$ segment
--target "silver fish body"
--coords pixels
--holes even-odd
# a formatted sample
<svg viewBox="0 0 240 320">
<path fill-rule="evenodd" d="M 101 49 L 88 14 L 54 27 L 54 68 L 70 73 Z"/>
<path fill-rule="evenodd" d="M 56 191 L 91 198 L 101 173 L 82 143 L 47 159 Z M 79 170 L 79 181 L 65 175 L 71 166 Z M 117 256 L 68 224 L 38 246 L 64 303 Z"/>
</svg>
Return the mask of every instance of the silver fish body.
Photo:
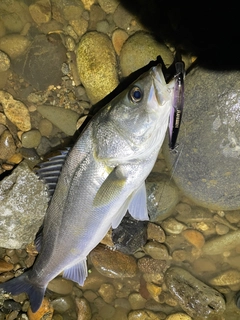
<svg viewBox="0 0 240 320">
<path fill-rule="evenodd" d="M 87 276 L 86 258 L 89 253 L 103 238 L 111 226 L 115 229 L 121 221 L 127 210 L 135 218 L 141 220 L 148 219 L 146 200 L 145 180 L 151 171 L 163 142 L 168 125 L 174 87 L 174 81 L 166 84 L 162 73 L 161 66 L 157 65 L 144 74 L 126 90 L 115 98 L 93 117 L 68 155 L 58 180 L 57 185 L 45 217 L 40 252 L 32 268 L 19 277 L 0 285 L 0 288 L 13 294 L 27 292 L 30 299 L 32 311 L 36 312 L 40 307 L 48 282 L 64 270 L 63 276 L 82 285 Z"/>
</svg>

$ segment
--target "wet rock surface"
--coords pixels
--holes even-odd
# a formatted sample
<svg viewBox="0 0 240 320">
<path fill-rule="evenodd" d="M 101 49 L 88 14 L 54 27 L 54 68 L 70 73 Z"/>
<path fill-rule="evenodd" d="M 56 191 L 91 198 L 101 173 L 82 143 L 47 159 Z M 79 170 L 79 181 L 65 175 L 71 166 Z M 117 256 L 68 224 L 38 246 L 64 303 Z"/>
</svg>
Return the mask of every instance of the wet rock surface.
<svg viewBox="0 0 240 320">
<path fill-rule="evenodd" d="M 26 163 L 22 163 L 14 170 L 12 174 L 1 181 L 0 188 L 0 198 L 1 204 L 0 211 L 1 219 L 0 246 L 7 248 L 20 249 L 25 245 L 33 241 L 36 233 L 41 225 L 48 205 L 48 198 L 46 188 L 45 186 L 29 168 Z M 25 189 L 28 184 L 29 190 Z"/>
<path fill-rule="evenodd" d="M 238 191 L 238 185 L 239 177 L 235 170 L 238 165 L 239 153 L 239 134 L 240 128 L 239 117 L 240 113 L 238 101 L 239 101 L 239 88 L 240 84 L 239 79 L 240 71 L 211 71 L 199 67 L 190 72 L 186 78 L 185 88 L 184 119 L 185 124 L 183 129 L 180 134 L 181 146 L 178 147 L 181 151 L 181 157 L 173 153 L 166 152 L 166 158 L 170 167 L 173 167 L 177 158 L 178 160 L 174 172 L 173 178 L 176 183 L 184 192 L 189 197 L 199 204 L 213 209 L 226 210 L 240 209 L 240 199 Z"/>
<path fill-rule="evenodd" d="M 191 317 L 207 317 L 218 314 L 222 314 L 225 309 L 225 302 L 223 296 L 218 292 L 205 284 L 194 277 L 187 271 L 183 269 L 174 267 L 168 270 L 165 275 L 165 281 L 168 288 L 185 312 L 186 311 Z"/>
</svg>

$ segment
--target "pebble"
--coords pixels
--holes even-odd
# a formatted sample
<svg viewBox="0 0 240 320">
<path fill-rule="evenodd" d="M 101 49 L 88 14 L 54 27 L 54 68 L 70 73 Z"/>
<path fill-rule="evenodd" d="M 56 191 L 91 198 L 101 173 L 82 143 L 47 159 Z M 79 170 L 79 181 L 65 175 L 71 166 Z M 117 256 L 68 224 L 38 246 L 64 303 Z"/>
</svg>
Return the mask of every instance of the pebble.
<svg viewBox="0 0 240 320">
<path fill-rule="evenodd" d="M 225 301 L 222 295 L 216 290 L 208 286 L 204 283 L 197 279 L 193 276 L 187 271 L 181 268 L 177 267 L 171 267 L 165 274 L 165 283 L 168 289 L 179 304 L 186 313 L 190 316 L 195 318 L 198 317 L 208 317 L 217 315 L 221 315 L 225 310 Z"/>
<path fill-rule="evenodd" d="M 138 260 L 138 267 L 141 272 L 146 273 L 153 273 L 151 274 L 157 273 L 161 273 L 166 271 L 168 267 L 167 262 L 164 260 L 155 260 L 151 258 L 147 257 L 144 257 Z"/>
<path fill-rule="evenodd" d="M 188 315 L 187 314 L 178 312 L 179 313 L 170 314 L 172 315 L 167 316 L 166 320 L 192 320 L 192 318 Z"/>
<path fill-rule="evenodd" d="M 119 3 L 119 0 L 98 0 L 98 2 L 102 9 L 108 14 L 113 14 L 115 11 Z"/>
<path fill-rule="evenodd" d="M 238 80 L 240 75 L 240 71 L 235 69 L 225 72 L 225 70 L 214 69 L 210 70 L 206 68 L 197 67 L 188 74 L 185 81 L 184 120 L 187 123 L 186 130 L 180 130 L 178 138 L 184 147 L 181 156 L 171 153 L 167 149 L 163 152 L 169 168 L 174 167 L 174 173 L 173 178 L 177 185 L 189 199 L 202 206 L 215 210 L 235 210 L 240 208 L 240 199 L 238 191 L 239 179 L 239 174 L 236 170 L 238 163 L 238 156 L 240 152 L 238 137 L 240 130 L 240 124 L 237 119 L 235 110 L 238 108 L 239 91 Z M 201 119 L 201 121 L 196 121 L 196 119 Z M 192 103 L 194 99 L 194 108 Z M 173 165 L 177 162 L 177 166 Z"/>
<path fill-rule="evenodd" d="M 72 308 L 74 308 L 74 303 L 71 297 L 69 296 L 63 296 L 65 297 L 60 297 L 55 299 L 51 301 L 51 304 L 54 309 L 54 312 L 64 313 Z"/>
<path fill-rule="evenodd" d="M 41 119 L 39 123 L 38 129 L 42 136 L 44 136 L 49 137 L 51 134 L 53 127 L 53 126 L 52 122 L 47 119 Z"/>
<path fill-rule="evenodd" d="M 118 55 L 120 55 L 121 50 L 124 43 L 127 40 L 128 36 L 127 32 L 121 29 L 117 29 L 113 32 L 112 37 L 112 42 L 115 50 Z"/>
<path fill-rule="evenodd" d="M 214 238 L 207 241 L 206 242 L 202 249 L 203 254 L 210 255 L 214 255 L 221 254 L 226 251 L 228 251 L 234 248 L 239 245 L 240 245 L 240 230 L 236 231 L 232 231 L 227 234 L 220 236 L 214 237 Z"/>
<path fill-rule="evenodd" d="M 165 238 L 166 238 L 164 230 L 159 225 L 149 222 L 147 228 L 147 238 L 150 239 L 157 241 L 161 243 L 165 242 Z"/>
<path fill-rule="evenodd" d="M 167 232 L 171 234 L 178 234 L 182 233 L 182 231 L 186 229 L 186 226 L 175 219 L 173 218 L 169 218 L 165 220 L 164 220 L 161 225 L 165 232 Z"/>
<path fill-rule="evenodd" d="M 0 50 L 6 53 L 10 58 L 10 59 L 14 59 L 23 54 L 27 49 L 30 45 L 31 42 L 25 37 L 21 35 L 17 34 L 9 34 L 0 38 Z"/>
<path fill-rule="evenodd" d="M 14 156 L 16 149 L 15 143 L 13 138 L 11 134 L 8 130 L 6 130 L 1 134 L 0 139 L 0 159 L 5 160 L 7 160 Z"/>
<path fill-rule="evenodd" d="M 113 15 L 113 18 L 114 22 L 117 26 L 118 27 L 128 32 L 128 34 L 132 34 L 138 30 L 141 29 L 141 25 L 140 25 L 139 21 L 136 20 L 136 16 L 135 16 L 128 10 L 123 6 L 122 5 L 118 5 Z"/>
<path fill-rule="evenodd" d="M 41 134 L 38 130 L 34 129 L 35 130 L 31 130 L 22 134 L 21 138 L 22 146 L 26 148 L 36 148 L 40 144 L 41 138 Z"/>
<path fill-rule="evenodd" d="M 218 223 L 216 225 L 216 233 L 219 235 L 223 235 L 228 233 L 229 231 L 229 227 L 225 225 Z"/>
<path fill-rule="evenodd" d="M 31 125 L 29 112 L 27 108 L 21 101 L 15 100 L 11 94 L 5 91 L 0 90 L 0 98 L 4 113 L 9 120 L 20 130 L 23 131 L 27 131 L 31 129 Z"/>
<path fill-rule="evenodd" d="M 50 281 L 47 287 L 50 290 L 58 294 L 65 295 L 67 295 L 71 293 L 73 288 L 73 282 L 69 280 L 65 279 L 61 277 L 57 277 Z"/>
<path fill-rule="evenodd" d="M 191 214 L 191 210 L 192 210 L 190 205 L 189 204 L 180 202 L 180 203 L 177 204 L 175 208 L 177 212 L 181 215 L 189 215 Z"/>
<path fill-rule="evenodd" d="M 33 241 L 38 230 L 42 223 L 49 201 L 46 188 L 43 184 L 25 162 L 23 162 L 17 166 L 10 175 L 4 178 L 0 183 L 0 201 L 1 199 L 0 214 L 2 221 L 0 231 L 0 246 L 9 248 L 10 249 L 18 249 Z M 29 212 L 31 212 L 31 220 L 29 217 Z"/>
<path fill-rule="evenodd" d="M 59 85 L 62 80 L 62 73 L 61 68 L 62 64 L 66 61 L 66 49 L 63 44 L 61 39 L 59 35 L 59 41 L 51 42 L 44 34 L 40 34 L 35 36 L 28 49 L 27 54 L 23 55 L 17 59 L 14 65 L 14 71 L 22 77 L 37 90 L 45 90 L 51 85 Z M 44 48 L 44 50 L 39 50 L 40 48 Z"/>
<path fill-rule="evenodd" d="M 137 293 L 131 293 L 128 298 L 128 300 L 131 306 L 131 309 L 134 310 L 143 309 L 145 306 L 145 304 L 147 300 L 142 297 L 141 294 Z"/>
<path fill-rule="evenodd" d="M 149 214 L 151 222 L 161 222 L 172 214 L 174 209 L 176 205 L 179 201 L 179 193 L 174 182 L 170 179 L 168 175 L 159 173 L 151 172 L 146 181 L 147 199 L 148 214 Z"/>
<path fill-rule="evenodd" d="M 68 135 L 71 136 L 75 133 L 78 119 L 80 116 L 79 114 L 72 110 L 48 105 L 37 106 L 37 111 L 44 117 L 57 127 L 62 131 Z"/>
<path fill-rule="evenodd" d="M 229 211 L 225 213 L 225 216 L 227 220 L 231 223 L 238 223 L 240 220 L 240 212 L 236 210 L 232 211 Z"/>
<path fill-rule="evenodd" d="M 167 260 L 169 257 L 168 251 L 165 245 L 162 244 L 155 241 L 149 241 L 143 248 L 144 252 L 153 258 L 154 259 L 156 259 Z"/>
<path fill-rule="evenodd" d="M 205 239 L 201 232 L 198 231 L 193 229 L 187 229 L 182 232 L 183 237 L 190 243 L 198 249 L 201 249 L 203 246 L 205 242 Z"/>
<path fill-rule="evenodd" d="M 106 303 L 110 303 L 114 300 L 115 296 L 115 289 L 113 285 L 111 284 L 106 284 L 106 283 L 101 285 L 98 291 L 99 294 L 103 299 Z"/>
<path fill-rule="evenodd" d="M 114 50 L 112 44 L 110 40 L 105 34 L 94 32 L 88 32 L 82 37 L 77 49 L 76 56 L 78 70 L 80 79 L 86 89 L 86 91 L 90 100 L 93 104 L 97 102 L 103 98 L 117 87 L 118 83 L 118 79 L 116 69 L 116 59 Z M 96 47 L 95 43 L 98 43 L 98 47 Z"/>
<path fill-rule="evenodd" d="M 97 271 L 103 275 L 112 278 L 122 278 L 135 277 L 137 269 L 137 265 L 135 259 L 131 256 L 126 255 L 120 252 L 116 251 L 109 250 L 108 248 L 101 245 L 99 245 L 91 251 L 90 256 L 92 262 Z"/>
<path fill-rule="evenodd" d="M 238 284 L 240 283 L 240 271 L 236 270 L 231 270 L 232 269 L 222 272 L 216 276 L 211 279 L 210 279 L 209 283 L 212 285 L 217 286 L 228 286 Z"/>
<path fill-rule="evenodd" d="M 112 230 L 112 240 L 116 249 L 126 254 L 131 254 L 135 253 L 138 249 L 145 245 L 145 244 L 147 240 L 147 232 L 146 230 L 147 226 L 147 222 L 145 221 L 138 221 L 133 218 L 132 218 L 130 214 L 126 214 L 118 227 Z"/>
<path fill-rule="evenodd" d="M 10 60 L 8 56 L 5 52 L 0 51 L 0 72 L 2 72 L 7 71 L 10 67 Z"/>
<path fill-rule="evenodd" d="M 77 307 L 78 313 L 78 315 L 77 320 L 91 320 L 92 313 L 89 304 L 86 299 L 82 298 L 76 298 L 75 301 Z"/>
<path fill-rule="evenodd" d="M 128 315 L 128 320 L 158 320 L 165 319 L 160 316 L 162 315 L 159 315 L 149 310 L 137 310 L 135 311 L 131 311 Z"/>
<path fill-rule="evenodd" d="M 155 301 L 159 302 L 159 295 L 160 295 L 162 291 L 162 287 L 159 286 L 153 283 L 146 282 L 146 287 L 150 295 Z"/>
<path fill-rule="evenodd" d="M 13 270 L 14 266 L 12 263 L 9 263 L 2 259 L 0 259 L 0 273 L 3 273 L 4 272 Z"/>
<path fill-rule="evenodd" d="M 37 320 L 42 319 L 47 320 L 51 320 L 53 315 L 54 310 L 48 298 L 44 297 L 43 301 L 40 307 L 37 311 L 38 312 L 33 313 L 31 310 L 31 308 L 28 309 L 27 314 L 29 318 L 29 320 Z"/>
<path fill-rule="evenodd" d="M 38 24 L 47 23 L 50 21 L 51 17 L 51 4 L 49 0 L 39 0 L 29 6 L 29 12 L 33 20 Z"/>
<path fill-rule="evenodd" d="M 129 37 L 123 45 L 120 55 L 120 63 L 122 74 L 123 76 L 127 76 L 133 72 L 148 64 L 151 60 L 155 60 L 159 54 L 162 58 L 166 66 L 169 66 L 173 61 L 173 54 L 165 45 L 160 43 L 154 39 L 151 35 L 145 32 L 140 31 Z"/>
</svg>

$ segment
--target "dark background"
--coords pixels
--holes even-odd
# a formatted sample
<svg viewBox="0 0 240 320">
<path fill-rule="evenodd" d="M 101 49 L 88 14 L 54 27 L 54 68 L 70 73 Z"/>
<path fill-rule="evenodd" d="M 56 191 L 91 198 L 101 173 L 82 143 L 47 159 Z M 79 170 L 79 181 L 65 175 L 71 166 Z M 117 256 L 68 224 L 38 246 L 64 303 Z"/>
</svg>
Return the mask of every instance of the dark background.
<svg viewBox="0 0 240 320">
<path fill-rule="evenodd" d="M 238 2 L 228 1 L 221 2 L 219 1 L 173 1 L 169 0 L 165 1 L 157 0 L 121 0 L 122 5 L 133 14 L 137 16 L 143 24 L 151 30 L 156 38 L 161 41 L 162 39 L 166 40 L 173 45 L 180 48 L 187 53 L 196 54 L 199 58 L 199 63 L 208 68 L 215 69 L 240 69 L 240 11 Z"/>
</svg>

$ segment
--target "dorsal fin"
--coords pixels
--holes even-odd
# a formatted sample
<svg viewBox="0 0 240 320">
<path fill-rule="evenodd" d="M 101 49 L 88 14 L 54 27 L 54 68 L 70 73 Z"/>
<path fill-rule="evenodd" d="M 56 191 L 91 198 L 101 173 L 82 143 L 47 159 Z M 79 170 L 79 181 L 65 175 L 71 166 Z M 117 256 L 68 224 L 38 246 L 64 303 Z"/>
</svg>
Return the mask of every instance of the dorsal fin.
<svg viewBox="0 0 240 320">
<path fill-rule="evenodd" d="M 38 164 L 38 167 L 35 172 L 42 181 L 46 184 L 48 188 L 49 196 L 52 197 L 53 193 L 54 193 L 57 182 L 62 168 L 68 154 L 70 150 L 70 148 L 66 148 L 65 150 L 60 150 L 58 155 L 51 157 L 46 161 Z"/>
</svg>

